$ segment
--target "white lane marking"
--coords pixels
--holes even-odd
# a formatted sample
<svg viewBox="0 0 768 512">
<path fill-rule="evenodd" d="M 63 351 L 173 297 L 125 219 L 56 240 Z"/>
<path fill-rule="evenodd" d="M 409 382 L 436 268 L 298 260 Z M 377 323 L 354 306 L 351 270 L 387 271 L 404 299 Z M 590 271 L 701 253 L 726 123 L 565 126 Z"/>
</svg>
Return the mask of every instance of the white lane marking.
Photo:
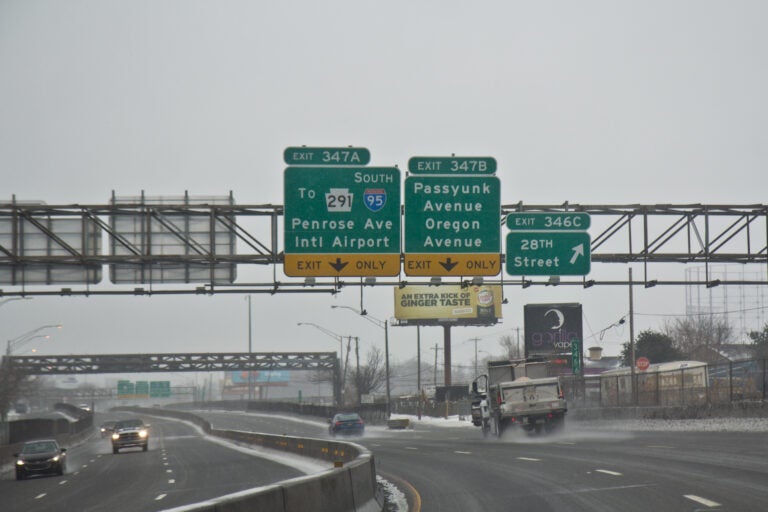
<svg viewBox="0 0 768 512">
<path fill-rule="evenodd" d="M 617 472 L 613 471 L 600 469 L 596 469 L 595 471 L 601 473 L 613 476 L 622 476 L 622 473 Z"/>
<path fill-rule="evenodd" d="M 175 484 L 175 479 L 169 479 L 168 482 L 170 484 Z"/>
<path fill-rule="evenodd" d="M 88 466 L 87 464 L 83 464 L 82 467 L 83 469 L 88 467 Z"/>
<path fill-rule="evenodd" d="M 542 460 L 537 458 L 521 457 L 517 457 L 518 460 L 526 461 L 530 461 L 537 462 Z"/>
<path fill-rule="evenodd" d="M 406 446 L 405 449 L 410 450 L 418 450 L 418 448 L 416 447 L 410 447 Z"/>
<path fill-rule="evenodd" d="M 694 495 L 682 495 L 688 499 L 694 501 L 702 505 L 712 508 L 721 506 L 721 504 L 707 499 L 705 498 Z"/>
<path fill-rule="evenodd" d="M 38 495 L 34 498 L 35 500 L 40 499 L 46 496 L 47 494 L 48 493 L 43 493 Z"/>
<path fill-rule="evenodd" d="M 169 462 L 163 462 L 164 467 L 165 466 L 168 466 L 169 464 Z"/>
<path fill-rule="evenodd" d="M 463 454 L 468 455 L 472 454 L 472 452 L 466 451 L 454 451 L 454 453 L 459 454 Z"/>
<path fill-rule="evenodd" d="M 67 480 L 63 480 L 59 482 L 59 485 L 62 485 L 67 483 Z"/>
<path fill-rule="evenodd" d="M 174 471 L 171 469 L 166 469 L 166 473 L 171 473 Z"/>
<path fill-rule="evenodd" d="M 163 499 L 168 495 L 166 494 L 159 494 L 155 499 L 155 501 L 158 501 Z"/>
<path fill-rule="evenodd" d="M 558 442 L 555 444 L 564 445 L 576 445 L 576 443 L 574 442 L 570 442 L 560 441 L 562 442 Z"/>
<path fill-rule="evenodd" d="M 674 449 L 674 447 L 673 446 L 665 445 L 647 445 L 647 448 L 662 449 Z"/>
<path fill-rule="evenodd" d="M 95 459 L 92 459 L 88 462 L 93 463 L 95 462 Z"/>
</svg>

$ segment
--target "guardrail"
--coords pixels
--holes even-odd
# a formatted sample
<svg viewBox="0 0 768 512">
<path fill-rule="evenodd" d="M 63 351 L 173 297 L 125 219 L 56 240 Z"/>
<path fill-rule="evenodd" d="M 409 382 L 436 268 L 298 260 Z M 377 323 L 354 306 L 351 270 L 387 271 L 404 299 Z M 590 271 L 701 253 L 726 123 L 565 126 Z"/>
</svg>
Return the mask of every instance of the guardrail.
<svg viewBox="0 0 768 512">
<path fill-rule="evenodd" d="M 112 410 L 128 411 L 138 414 L 173 418 L 190 422 L 196 425 L 208 434 L 227 439 L 327 461 L 334 466 L 328 470 L 317 474 L 286 480 L 275 484 L 216 498 L 192 505 L 174 508 L 172 512 L 241 512 L 245 510 L 257 510 L 261 512 L 290 512 L 299 510 L 303 512 L 382 512 L 383 500 L 377 490 L 375 463 L 372 453 L 357 444 L 326 440 L 218 429 L 213 428 L 208 421 L 189 412 L 132 407 L 121 407 Z"/>
</svg>

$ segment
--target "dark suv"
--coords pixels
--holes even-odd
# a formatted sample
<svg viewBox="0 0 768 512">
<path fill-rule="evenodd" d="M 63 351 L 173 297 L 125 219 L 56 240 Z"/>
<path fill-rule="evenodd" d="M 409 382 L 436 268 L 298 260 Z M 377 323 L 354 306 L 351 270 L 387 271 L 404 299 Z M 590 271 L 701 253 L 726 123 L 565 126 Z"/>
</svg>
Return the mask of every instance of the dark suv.
<svg viewBox="0 0 768 512">
<path fill-rule="evenodd" d="M 129 419 L 127 420 L 117 421 L 114 426 L 111 438 L 112 442 L 113 453 L 117 454 L 121 448 L 134 447 L 141 447 L 143 451 L 148 451 L 149 433 L 148 431 L 149 425 L 145 425 L 141 419 Z"/>
</svg>

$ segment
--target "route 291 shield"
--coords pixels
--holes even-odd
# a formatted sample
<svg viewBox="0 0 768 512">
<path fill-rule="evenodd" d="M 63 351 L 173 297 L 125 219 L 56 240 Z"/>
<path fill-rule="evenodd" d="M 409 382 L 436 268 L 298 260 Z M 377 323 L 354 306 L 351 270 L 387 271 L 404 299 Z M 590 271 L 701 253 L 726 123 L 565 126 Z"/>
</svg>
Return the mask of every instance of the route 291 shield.
<svg viewBox="0 0 768 512">
<path fill-rule="evenodd" d="M 364 203 L 368 209 L 373 212 L 377 212 L 381 210 L 386 203 L 387 196 L 386 189 L 366 189 L 363 194 Z"/>
</svg>

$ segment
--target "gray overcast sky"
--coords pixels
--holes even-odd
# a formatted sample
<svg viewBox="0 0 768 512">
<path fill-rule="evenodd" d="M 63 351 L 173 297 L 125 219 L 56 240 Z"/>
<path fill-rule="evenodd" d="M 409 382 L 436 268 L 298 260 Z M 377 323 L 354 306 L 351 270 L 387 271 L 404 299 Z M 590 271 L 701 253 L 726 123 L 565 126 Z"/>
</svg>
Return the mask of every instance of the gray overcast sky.
<svg viewBox="0 0 768 512">
<path fill-rule="evenodd" d="M 648 203 L 766 203 L 768 148 L 768 30 L 768 3 L 761 1 L 500 1 L 278 2 L 222 1 L 0 0 L 0 200 L 42 200 L 48 203 L 106 204 L 113 190 L 119 195 L 225 195 L 232 191 L 238 204 L 282 203 L 283 148 L 291 145 L 355 145 L 370 148 L 373 165 L 406 165 L 409 156 L 458 154 L 496 157 L 503 202 L 607 204 Z M 3 340 L 50 322 L 66 326 L 43 346 L 50 353 L 98 353 L 245 350 L 247 346 L 247 303 L 242 296 L 156 297 L 44 298 L 6 303 L 0 309 Z M 350 287 L 338 296 L 254 296 L 255 350 L 335 350 L 335 341 L 295 322 L 316 322 L 340 334 L 361 336 L 365 343 L 381 344 L 382 332 L 346 311 L 331 311 L 330 304 L 359 305 L 359 289 Z M 628 313 L 628 291 L 615 288 L 509 288 L 502 325 L 454 330 L 454 363 L 471 359 L 474 345 L 465 341 L 479 335 L 481 350 L 498 353 L 497 337 L 522 326 L 522 304 L 536 302 L 583 302 L 586 334 L 614 354 L 628 337 L 627 328 L 608 330 L 601 342 L 595 334 Z M 685 313 L 684 288 L 636 290 L 637 330 L 660 327 L 665 315 Z M 366 289 L 366 308 L 381 319 L 393 315 L 391 288 Z M 391 349 L 395 361 L 415 356 L 415 332 L 393 327 Z M 424 347 L 441 340 L 441 329 L 424 329 Z M 601 271 L 625 277 L 626 266 Z M 683 265 L 665 274 L 683 280 Z"/>
</svg>

